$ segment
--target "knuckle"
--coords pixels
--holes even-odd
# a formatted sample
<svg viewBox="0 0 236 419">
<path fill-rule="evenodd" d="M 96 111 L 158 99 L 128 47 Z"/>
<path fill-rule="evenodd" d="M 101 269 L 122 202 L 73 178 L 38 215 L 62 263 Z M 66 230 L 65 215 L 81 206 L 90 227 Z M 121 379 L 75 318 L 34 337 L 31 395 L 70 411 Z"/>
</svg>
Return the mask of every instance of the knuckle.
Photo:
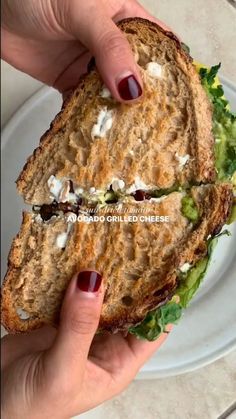
<svg viewBox="0 0 236 419">
<path fill-rule="evenodd" d="M 107 32 L 101 37 L 100 42 L 102 48 L 105 53 L 110 53 L 122 55 L 127 54 L 128 46 L 126 40 L 121 33 L 117 32 Z"/>
<path fill-rule="evenodd" d="M 70 330 L 77 334 L 87 334 L 91 332 L 95 327 L 97 323 L 97 316 L 92 312 L 91 314 L 91 311 L 84 310 L 78 314 L 74 314 L 70 317 L 68 326 Z"/>
</svg>

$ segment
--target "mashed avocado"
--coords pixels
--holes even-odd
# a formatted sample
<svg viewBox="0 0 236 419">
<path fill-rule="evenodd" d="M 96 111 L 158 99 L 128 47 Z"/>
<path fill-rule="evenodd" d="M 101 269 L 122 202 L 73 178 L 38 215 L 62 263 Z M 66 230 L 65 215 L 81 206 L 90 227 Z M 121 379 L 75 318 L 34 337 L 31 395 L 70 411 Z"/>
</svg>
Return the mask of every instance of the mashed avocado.
<svg viewBox="0 0 236 419">
<path fill-rule="evenodd" d="M 188 195 L 187 195 L 183 197 L 181 203 L 182 204 L 181 209 L 182 214 L 192 222 L 197 222 L 199 218 L 198 208 L 197 207 L 192 197 Z"/>
<path fill-rule="evenodd" d="M 236 115 L 230 112 L 229 104 L 224 95 L 224 92 L 217 76 L 217 73 L 220 68 L 221 64 L 219 64 L 208 69 L 196 63 L 195 66 L 201 78 L 202 84 L 213 106 L 213 132 L 215 140 L 215 153 L 217 174 L 219 180 L 224 181 L 231 180 L 236 170 Z"/>
</svg>

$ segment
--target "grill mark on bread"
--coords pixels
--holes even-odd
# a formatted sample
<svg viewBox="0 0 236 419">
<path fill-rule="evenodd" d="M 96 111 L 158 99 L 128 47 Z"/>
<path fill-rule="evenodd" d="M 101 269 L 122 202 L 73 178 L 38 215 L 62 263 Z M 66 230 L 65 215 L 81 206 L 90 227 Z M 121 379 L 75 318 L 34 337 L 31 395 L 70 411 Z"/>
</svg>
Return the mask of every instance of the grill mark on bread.
<svg viewBox="0 0 236 419">
<path fill-rule="evenodd" d="M 119 26 L 124 32 L 135 31 L 137 35 L 127 34 L 134 52 L 139 52 L 140 64 L 144 65 L 147 60 L 157 60 L 164 68 L 164 78 L 151 80 L 146 74 L 145 78 L 150 80 L 144 94 L 145 99 L 133 105 L 117 104 L 112 98 L 106 99 L 100 97 L 99 93 L 103 84 L 100 77 L 95 69 L 90 69 L 90 73 L 81 79 L 78 87 L 65 104 L 62 111 L 55 119 L 50 129 L 41 139 L 40 146 L 29 160 L 18 179 L 17 183 L 18 189 L 28 203 L 37 204 L 50 203 L 46 182 L 50 175 L 70 177 L 76 183 L 87 189 L 92 184 L 97 188 L 102 188 L 116 175 L 122 173 L 127 186 L 133 183 L 133 178 L 142 172 L 145 184 L 154 183 L 161 188 L 171 186 L 178 178 L 185 183 L 194 180 L 205 183 L 214 181 L 214 158 L 210 151 L 213 145 L 213 138 L 211 132 L 211 108 L 198 76 L 188 55 L 183 51 L 175 38 L 170 43 L 170 35 L 154 24 L 141 19 L 132 19 L 121 22 Z M 136 146 L 136 140 L 140 134 L 144 143 L 145 139 L 144 129 L 140 127 L 136 115 L 141 115 L 141 108 L 150 104 L 151 111 L 146 112 L 146 118 L 156 118 L 161 119 L 155 106 L 158 102 L 154 97 L 158 98 L 158 92 L 165 84 L 165 73 L 170 66 L 179 79 L 174 87 L 180 88 L 182 79 L 185 80 L 185 89 L 190 97 L 191 107 L 195 107 L 197 111 L 190 119 L 198 118 L 193 129 L 198 147 L 191 146 L 194 142 L 194 134 L 185 142 L 186 152 L 192 157 L 182 171 L 178 171 L 178 164 L 170 159 L 164 152 L 164 148 L 159 150 L 159 157 L 163 162 L 158 171 L 158 152 L 151 152 L 159 142 L 159 137 L 153 134 L 153 140 L 148 147 L 143 144 L 138 147 L 137 154 L 127 156 L 129 149 L 133 150 Z M 109 109 L 115 109 L 114 125 L 108 133 L 108 138 L 91 140 L 91 129 L 96 120 L 99 111 L 106 104 Z M 172 128 L 172 135 L 163 132 L 163 137 L 167 139 L 167 148 L 181 144 L 180 137 L 174 138 L 175 127 Z M 161 171 L 165 165 L 173 167 L 168 176 L 162 176 Z M 119 137 L 118 129 L 126 126 L 127 130 Z M 136 125 L 135 137 L 130 129 L 130 124 Z M 147 134 L 151 139 L 150 130 L 155 131 L 158 127 L 149 129 L 147 123 Z M 186 103 L 187 97 L 184 92 L 179 94 Z M 131 161 L 131 171 L 128 167 L 126 161 Z M 77 141 L 68 140 L 75 135 Z M 41 166 L 44 161 L 47 168 Z M 49 158 L 54 153 L 54 159 Z M 143 75 L 146 70 L 142 69 Z M 169 129 L 172 125 L 170 120 Z"/>
</svg>

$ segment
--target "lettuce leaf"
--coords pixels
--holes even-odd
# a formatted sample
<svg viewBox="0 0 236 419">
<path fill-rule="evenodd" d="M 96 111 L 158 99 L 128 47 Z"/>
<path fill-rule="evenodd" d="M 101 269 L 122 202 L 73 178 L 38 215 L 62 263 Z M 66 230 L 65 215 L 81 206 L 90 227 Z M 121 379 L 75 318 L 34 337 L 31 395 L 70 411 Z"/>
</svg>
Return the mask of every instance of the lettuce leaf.
<svg viewBox="0 0 236 419">
<path fill-rule="evenodd" d="M 168 324 L 175 324 L 179 320 L 181 316 L 182 310 L 181 306 L 177 303 L 172 300 L 155 310 L 149 312 L 146 316 L 142 323 L 136 326 L 129 329 L 129 333 L 136 335 L 138 338 L 147 340 L 152 341 L 156 340 L 161 333 L 165 332 L 165 329 Z"/>
<path fill-rule="evenodd" d="M 214 66 L 209 69 L 201 67 L 198 69 L 202 84 L 209 98 L 213 105 L 213 132 L 215 139 L 215 147 L 216 167 L 218 175 L 218 179 L 222 181 L 230 179 L 236 170 L 236 115 L 230 112 L 229 104 L 227 100 L 225 99 L 222 85 L 217 82 L 217 73 L 221 66 L 220 62 L 218 65 Z"/>
</svg>

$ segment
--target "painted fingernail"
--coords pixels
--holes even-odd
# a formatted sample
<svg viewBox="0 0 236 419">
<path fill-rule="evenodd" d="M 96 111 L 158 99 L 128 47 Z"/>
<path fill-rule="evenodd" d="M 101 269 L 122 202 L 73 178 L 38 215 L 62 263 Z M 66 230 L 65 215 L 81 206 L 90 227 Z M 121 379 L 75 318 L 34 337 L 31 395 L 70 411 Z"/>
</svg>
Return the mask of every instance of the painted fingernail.
<svg viewBox="0 0 236 419">
<path fill-rule="evenodd" d="M 95 292 L 99 290 L 102 281 L 102 277 L 98 272 L 94 271 L 81 271 L 77 276 L 77 287 L 81 290 L 87 292 Z"/>
<path fill-rule="evenodd" d="M 133 75 L 129 75 L 121 80 L 118 84 L 118 90 L 120 97 L 124 100 L 133 100 L 141 96 L 142 94 L 142 89 L 139 83 Z"/>
</svg>

